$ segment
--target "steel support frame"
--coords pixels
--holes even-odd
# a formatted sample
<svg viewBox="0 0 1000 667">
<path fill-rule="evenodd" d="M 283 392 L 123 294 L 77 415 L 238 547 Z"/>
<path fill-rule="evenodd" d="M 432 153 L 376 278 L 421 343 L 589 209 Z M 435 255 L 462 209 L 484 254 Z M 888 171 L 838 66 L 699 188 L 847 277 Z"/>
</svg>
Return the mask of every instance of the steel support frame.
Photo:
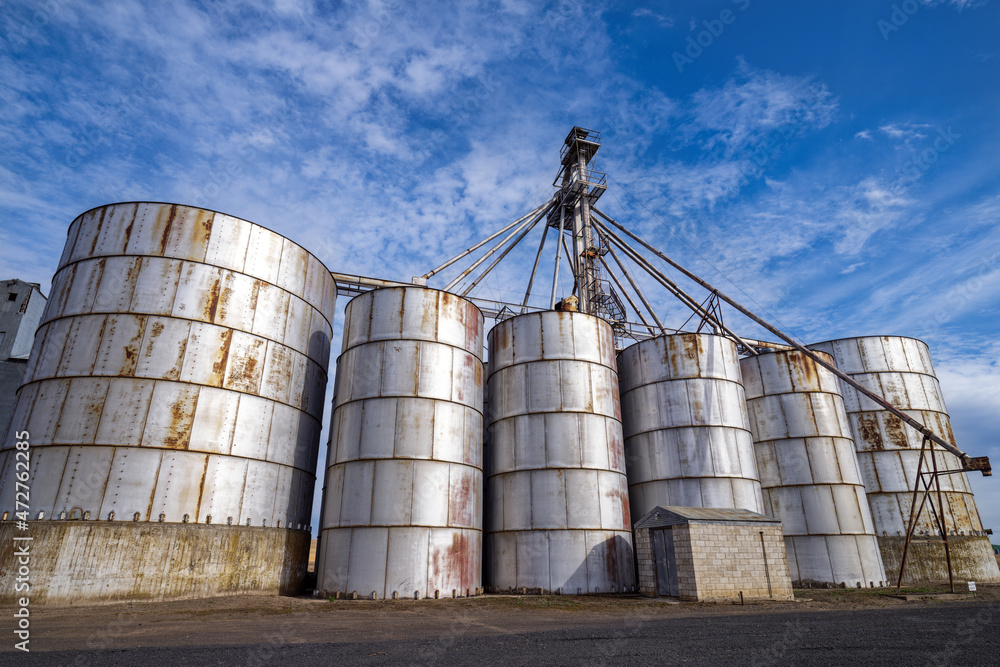
<svg viewBox="0 0 1000 667">
<path fill-rule="evenodd" d="M 991 475 L 991 468 L 986 457 L 979 457 L 975 460 L 956 446 L 946 441 L 924 425 L 890 403 L 883 397 L 873 392 L 863 385 L 814 352 L 798 342 L 727 295 L 648 244 L 619 223 L 594 207 L 593 210 L 602 218 L 619 229 L 661 259 L 707 290 L 715 292 L 718 296 L 756 323 L 777 336 L 797 350 L 831 372 L 847 384 L 866 396 L 916 430 L 959 458 L 963 463 L 963 470 L 980 470 L 985 477 Z"/>
<path fill-rule="evenodd" d="M 941 537 L 939 542 L 943 542 L 948 571 L 950 593 L 955 593 L 953 569 L 942 495 L 939 479 L 942 475 L 963 473 L 963 469 L 939 471 L 934 453 L 934 444 L 929 436 L 924 435 L 921 448 L 913 491 L 910 514 L 897 584 L 896 593 L 900 592 L 906 566 L 909 549 L 917 523 L 925 505 L 930 497 L 930 510 Z M 933 469 L 923 473 L 924 456 L 929 453 Z M 937 496 L 937 508 L 935 508 L 931 487 L 932 482 Z M 921 491 L 923 485 L 923 496 L 917 508 L 917 497 Z"/>
</svg>

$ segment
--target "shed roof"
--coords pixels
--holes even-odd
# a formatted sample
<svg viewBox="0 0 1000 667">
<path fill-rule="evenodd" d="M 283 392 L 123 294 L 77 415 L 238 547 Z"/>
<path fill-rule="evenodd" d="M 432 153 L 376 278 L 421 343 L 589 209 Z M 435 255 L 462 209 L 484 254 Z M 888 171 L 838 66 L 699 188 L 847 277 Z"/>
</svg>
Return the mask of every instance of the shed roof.
<svg viewBox="0 0 1000 667">
<path fill-rule="evenodd" d="M 668 506 L 657 506 L 646 514 L 635 524 L 634 528 L 646 528 L 693 523 L 715 523 L 719 522 L 738 523 L 780 524 L 779 520 L 741 508 L 711 508 Z"/>
</svg>

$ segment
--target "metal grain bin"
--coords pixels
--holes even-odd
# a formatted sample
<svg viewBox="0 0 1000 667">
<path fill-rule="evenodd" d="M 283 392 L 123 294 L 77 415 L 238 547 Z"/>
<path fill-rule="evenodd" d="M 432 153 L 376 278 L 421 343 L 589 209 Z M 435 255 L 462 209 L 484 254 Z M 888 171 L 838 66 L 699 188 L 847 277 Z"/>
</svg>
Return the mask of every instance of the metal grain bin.
<svg viewBox="0 0 1000 667">
<path fill-rule="evenodd" d="M 729 339 L 709 334 L 677 334 L 658 337 L 637 343 L 618 354 L 623 422 L 632 516 L 641 517 L 659 505 L 716 508 L 738 508 L 764 513 L 735 344 Z"/>
<path fill-rule="evenodd" d="M 140 532 L 147 521 L 174 525 L 187 544 L 210 551 L 226 538 L 192 527 L 209 525 L 218 531 L 249 527 L 284 531 L 276 542 L 286 545 L 263 558 L 260 572 L 242 573 L 237 557 L 215 557 L 167 566 L 94 537 L 86 559 L 76 559 L 75 584 L 51 594 L 79 600 L 180 596 L 231 590 L 295 590 L 304 579 L 315 469 L 336 292 L 334 280 L 319 259 L 288 239 L 253 223 L 216 212 L 179 205 L 137 202 L 104 206 L 84 213 L 72 223 L 19 395 L 10 435 L 4 442 L 0 504 L 4 511 L 15 509 L 14 431 L 28 431 L 31 450 L 31 519 L 126 522 Z M 204 575 L 202 583 L 182 583 L 196 570 Z"/>
<path fill-rule="evenodd" d="M 836 376 L 799 351 L 784 351 L 743 358 L 740 363 L 766 514 L 781 521 L 792 580 L 797 582 L 846 583 L 849 587 L 883 585 L 886 579 L 845 409 Z"/>
<path fill-rule="evenodd" d="M 886 571 L 890 578 L 897 578 L 905 538 L 922 439 L 922 435 L 848 385 L 841 383 L 845 406 L 857 450 L 857 455 Z M 927 344 L 915 339 L 895 336 L 873 336 L 835 340 L 809 346 L 832 355 L 839 369 L 912 416 L 952 444 L 955 440 L 939 384 L 934 372 Z M 1000 575 L 981 521 L 967 477 L 964 473 L 940 476 L 945 518 L 956 577 L 979 581 L 1000 581 Z M 919 542 L 912 546 L 907 564 L 907 579 L 911 581 L 941 581 L 947 579 L 947 565 L 942 544 Z M 956 456 L 937 448 L 934 454 L 939 470 L 954 470 L 962 468 Z M 931 538 L 937 530 L 926 507 L 916 528 L 918 538 Z"/>
<path fill-rule="evenodd" d="M 449 293 L 420 287 L 378 289 L 354 298 L 347 306 L 329 446 L 318 569 L 318 589 L 370 596 L 430 597 L 474 594 L 481 585 L 482 531 L 482 495 L 483 315 L 472 303 Z"/>
<path fill-rule="evenodd" d="M 634 587 L 634 568 L 612 329 L 605 321 L 583 313 L 549 311 L 518 316 L 499 323 L 489 332 L 489 412 L 486 499 L 486 581 L 490 588 L 503 591 L 525 589 L 569 593 L 623 592 Z"/>
</svg>

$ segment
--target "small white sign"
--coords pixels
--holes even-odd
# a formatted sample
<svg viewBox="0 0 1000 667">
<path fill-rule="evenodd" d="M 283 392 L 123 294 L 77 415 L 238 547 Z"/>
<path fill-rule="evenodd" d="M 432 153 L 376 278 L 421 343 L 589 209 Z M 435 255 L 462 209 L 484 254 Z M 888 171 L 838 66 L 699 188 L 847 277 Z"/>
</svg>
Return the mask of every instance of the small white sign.
<svg viewBox="0 0 1000 667">
<path fill-rule="evenodd" d="M 976 583 L 972 581 L 968 581 L 968 587 L 970 592 L 974 592 L 977 590 L 976 587 Z"/>
</svg>

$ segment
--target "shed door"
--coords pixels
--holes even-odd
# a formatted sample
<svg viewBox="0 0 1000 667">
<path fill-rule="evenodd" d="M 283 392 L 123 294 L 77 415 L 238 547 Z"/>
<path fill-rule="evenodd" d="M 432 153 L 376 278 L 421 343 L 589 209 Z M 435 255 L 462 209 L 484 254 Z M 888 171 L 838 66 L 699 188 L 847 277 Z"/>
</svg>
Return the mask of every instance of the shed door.
<svg viewBox="0 0 1000 667">
<path fill-rule="evenodd" d="M 675 597 L 679 596 L 679 591 L 677 571 L 671 526 L 652 530 L 653 546 L 653 553 L 656 569 L 657 586 L 659 595 Z"/>
</svg>

